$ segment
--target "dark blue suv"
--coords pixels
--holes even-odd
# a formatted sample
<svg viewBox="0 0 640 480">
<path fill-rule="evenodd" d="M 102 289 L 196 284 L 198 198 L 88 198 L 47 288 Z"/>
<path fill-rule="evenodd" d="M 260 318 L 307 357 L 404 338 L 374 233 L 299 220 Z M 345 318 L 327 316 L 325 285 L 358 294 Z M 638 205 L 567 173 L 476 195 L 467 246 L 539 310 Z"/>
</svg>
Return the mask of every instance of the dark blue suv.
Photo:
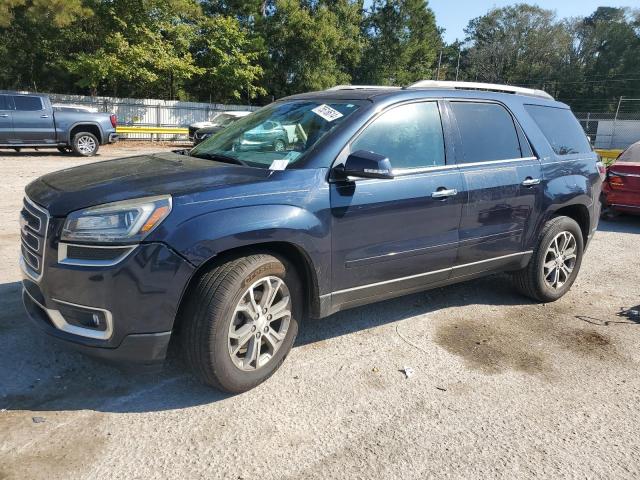
<svg viewBox="0 0 640 480">
<path fill-rule="evenodd" d="M 130 157 L 83 166 L 46 175 L 28 185 L 21 215 L 24 304 L 32 320 L 48 333 L 95 356 L 128 366 L 157 367 L 163 363 L 171 336 L 179 337 L 187 362 L 206 383 L 231 392 L 245 391 L 265 380 L 278 368 L 292 347 L 303 316 L 324 317 L 344 309 L 502 271 L 510 272 L 519 291 L 540 302 L 554 301 L 566 293 L 577 276 L 584 252 L 597 226 L 603 168 L 570 109 L 543 92 L 495 85 L 433 82 L 422 82 L 407 88 L 343 87 L 284 98 L 242 119 L 189 151 Z M 267 123 L 281 125 L 287 141 L 282 149 L 251 135 Z"/>
</svg>

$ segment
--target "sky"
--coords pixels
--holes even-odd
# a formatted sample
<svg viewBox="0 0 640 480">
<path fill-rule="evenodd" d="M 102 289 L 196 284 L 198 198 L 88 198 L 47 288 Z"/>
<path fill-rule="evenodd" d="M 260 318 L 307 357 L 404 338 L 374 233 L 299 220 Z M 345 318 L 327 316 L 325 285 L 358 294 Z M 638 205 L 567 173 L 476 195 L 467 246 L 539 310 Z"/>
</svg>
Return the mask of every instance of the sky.
<svg viewBox="0 0 640 480">
<path fill-rule="evenodd" d="M 523 2 L 511 0 L 429 0 L 429 5 L 435 13 L 438 26 L 445 28 L 444 39 L 448 44 L 458 39 L 463 40 L 465 35 L 463 30 L 471 19 L 484 14 L 493 7 L 501 7 Z M 531 0 L 526 2 L 551 10 L 555 10 L 559 17 L 565 17 L 586 16 L 592 13 L 599 6 L 611 6 L 615 7 L 628 6 L 640 6 L 638 0 L 617 1 L 597 0 Z"/>
</svg>

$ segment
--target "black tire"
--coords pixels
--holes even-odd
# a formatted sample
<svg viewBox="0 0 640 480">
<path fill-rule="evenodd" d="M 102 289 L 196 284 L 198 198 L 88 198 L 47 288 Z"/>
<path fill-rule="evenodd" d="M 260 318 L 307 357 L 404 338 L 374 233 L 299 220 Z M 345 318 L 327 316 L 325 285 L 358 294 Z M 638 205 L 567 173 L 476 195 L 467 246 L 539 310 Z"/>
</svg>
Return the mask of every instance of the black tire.
<svg viewBox="0 0 640 480">
<path fill-rule="evenodd" d="M 523 294 L 539 302 L 552 302 L 560 298 L 569 291 L 580 269 L 583 254 L 584 244 L 582 232 L 578 224 L 571 218 L 564 216 L 557 216 L 546 223 L 540 235 L 539 241 L 527 266 L 521 270 L 512 273 L 515 287 Z M 555 288 L 549 285 L 545 279 L 544 265 L 547 258 L 548 250 L 555 238 L 563 232 L 569 232 L 575 240 L 575 262 L 572 270 L 562 285 Z"/>
<path fill-rule="evenodd" d="M 87 157 L 94 156 L 98 152 L 99 148 L 99 142 L 97 138 L 94 134 L 87 132 L 79 132 L 74 136 L 71 147 L 74 153 L 81 156 Z"/>
<path fill-rule="evenodd" d="M 265 254 L 256 254 L 229 261 L 212 269 L 201 275 L 189 293 L 181 313 L 181 336 L 183 353 L 190 368 L 204 383 L 229 393 L 240 393 L 248 390 L 267 380 L 280 366 L 289 352 L 297 336 L 299 320 L 303 310 L 302 294 L 299 278 L 294 268 L 285 261 L 274 256 Z M 291 315 L 287 329 L 279 348 L 264 365 L 251 371 L 243 370 L 233 362 L 229 344 L 231 323 L 234 318 L 235 308 L 245 295 L 246 290 L 257 282 L 268 277 L 277 277 L 284 282 L 289 291 Z"/>
</svg>

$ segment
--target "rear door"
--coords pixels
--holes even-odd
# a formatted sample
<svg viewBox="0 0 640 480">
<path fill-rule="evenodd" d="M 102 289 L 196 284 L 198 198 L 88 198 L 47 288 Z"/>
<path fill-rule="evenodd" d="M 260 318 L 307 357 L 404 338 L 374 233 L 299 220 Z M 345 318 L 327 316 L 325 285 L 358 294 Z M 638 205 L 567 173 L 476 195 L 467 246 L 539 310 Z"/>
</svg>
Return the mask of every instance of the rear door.
<svg viewBox="0 0 640 480">
<path fill-rule="evenodd" d="M 363 299 L 381 299 L 425 285 L 447 279 L 457 251 L 458 231 L 463 195 L 459 194 L 462 188 L 460 175 L 454 163 L 449 165 L 450 151 L 444 138 L 441 110 L 437 101 L 425 101 L 390 107 L 369 123 L 356 137 L 341 155 L 338 162 L 344 161 L 349 152 L 360 150 L 370 151 L 389 157 L 396 178 L 390 179 L 361 179 L 331 183 L 330 190 L 332 221 L 332 299 L 334 306 L 363 303 Z"/>
<path fill-rule="evenodd" d="M 25 144 L 35 144 L 39 145 L 56 143 L 56 135 L 52 110 L 43 100 L 40 96 L 32 95 L 12 95 L 14 105 L 13 120 L 13 134 L 18 143 Z"/>
<path fill-rule="evenodd" d="M 12 116 L 11 100 L 10 96 L 6 95 L 0 95 L 0 144 L 7 144 L 13 135 Z"/>
<path fill-rule="evenodd" d="M 463 275 L 501 267 L 520 260 L 528 228 L 533 228 L 539 211 L 538 203 L 541 199 L 541 167 L 521 129 L 505 106 L 497 102 L 452 100 L 448 103 L 457 131 L 456 161 L 462 175 L 467 197 L 463 205 L 460 228 L 460 244 L 455 275 Z"/>
</svg>

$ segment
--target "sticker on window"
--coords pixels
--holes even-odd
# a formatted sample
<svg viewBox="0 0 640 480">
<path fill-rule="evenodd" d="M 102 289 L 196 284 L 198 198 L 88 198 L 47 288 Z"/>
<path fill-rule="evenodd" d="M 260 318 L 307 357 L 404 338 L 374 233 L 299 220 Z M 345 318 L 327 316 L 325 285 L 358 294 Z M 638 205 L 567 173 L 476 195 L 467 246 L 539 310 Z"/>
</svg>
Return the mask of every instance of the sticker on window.
<svg viewBox="0 0 640 480">
<path fill-rule="evenodd" d="M 274 160 L 271 164 L 269 168 L 271 170 L 285 170 L 290 160 L 286 159 L 277 159 L 279 160 Z"/>
<path fill-rule="evenodd" d="M 326 104 L 321 105 L 312 109 L 312 113 L 313 112 L 328 122 L 333 121 L 343 116 L 343 114 Z"/>
</svg>

